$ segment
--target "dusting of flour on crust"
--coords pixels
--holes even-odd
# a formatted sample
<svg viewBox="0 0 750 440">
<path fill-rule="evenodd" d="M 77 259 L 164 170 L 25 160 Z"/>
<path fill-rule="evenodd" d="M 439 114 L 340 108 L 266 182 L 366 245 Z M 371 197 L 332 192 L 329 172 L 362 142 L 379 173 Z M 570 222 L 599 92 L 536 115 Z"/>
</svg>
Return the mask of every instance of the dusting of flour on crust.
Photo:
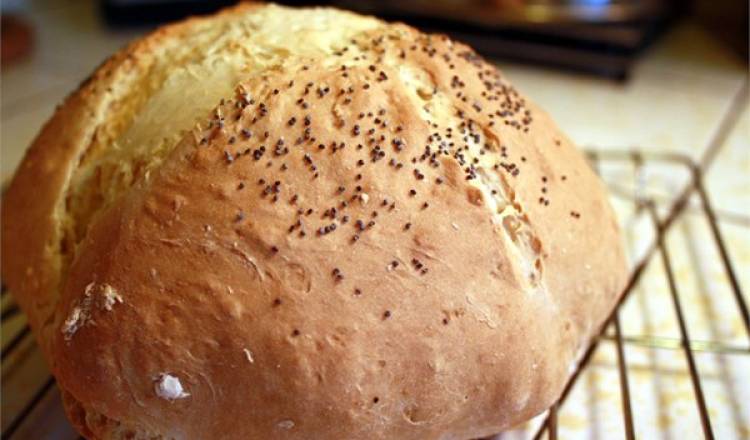
<svg viewBox="0 0 750 440">
<path fill-rule="evenodd" d="M 254 363 L 254 358 L 253 354 L 249 349 L 245 348 L 243 350 L 245 356 L 249 363 Z"/>
<path fill-rule="evenodd" d="M 185 398 L 191 395 L 185 391 L 179 379 L 175 376 L 165 373 L 161 373 L 158 377 L 155 384 L 155 391 L 158 396 L 163 399 L 172 401 L 173 400 Z"/>
<path fill-rule="evenodd" d="M 287 430 L 292 429 L 295 425 L 295 423 L 291 420 L 286 420 L 280 421 L 277 425 L 279 428 Z"/>
</svg>

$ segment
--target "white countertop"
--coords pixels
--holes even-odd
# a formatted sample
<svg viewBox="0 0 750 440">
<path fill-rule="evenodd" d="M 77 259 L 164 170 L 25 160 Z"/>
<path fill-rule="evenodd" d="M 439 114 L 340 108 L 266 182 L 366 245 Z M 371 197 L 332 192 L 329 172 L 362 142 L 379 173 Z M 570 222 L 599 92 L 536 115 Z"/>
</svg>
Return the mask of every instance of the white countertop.
<svg viewBox="0 0 750 440">
<path fill-rule="evenodd" d="M 632 148 L 656 152 L 677 152 L 699 161 L 747 78 L 748 68 L 697 24 L 683 21 L 645 52 L 637 63 L 629 80 L 621 83 L 582 75 L 501 62 L 497 63 L 517 87 L 548 110 L 572 139 L 588 149 L 605 150 Z M 3 182 L 10 177 L 36 132 L 60 101 L 105 58 L 141 32 L 108 30 L 99 22 L 90 1 L 68 2 L 33 0 L 22 6 L 37 32 L 36 51 L 27 61 L 2 69 L 1 144 L 0 171 Z M 737 353 L 721 355 L 702 351 L 695 355 L 717 439 L 750 438 L 750 350 L 714 245 L 697 203 L 684 214 L 666 236 L 693 340 L 712 341 L 739 348 Z M 636 431 L 638 438 L 692 439 L 703 438 L 683 354 L 679 349 L 657 349 L 629 343 L 626 348 Z M 706 174 L 706 183 L 747 301 L 750 277 L 750 109 L 746 102 L 740 117 Z M 560 438 L 623 438 L 615 344 L 605 341 L 559 414 Z M 667 346 L 680 340 L 660 259 L 654 258 L 620 315 L 625 336 L 659 338 Z M 3 427 L 18 409 L 24 396 L 30 396 L 46 378 L 46 370 L 30 339 L 15 359 L 3 360 Z M 47 423 L 27 423 L 14 438 L 76 438 L 63 420 L 54 388 L 33 414 Z M 667 200 L 685 184 L 679 170 L 663 167 L 645 178 L 664 192 Z M 638 220 L 626 202 L 615 202 L 633 249 L 649 238 L 636 224 Z M 622 170 L 609 169 L 604 175 L 609 183 L 628 186 Z M 12 337 L 12 327 L 22 325 L 20 317 L 3 324 L 3 345 Z M 524 439 L 529 435 L 521 429 L 503 437 Z M 12 373 L 21 378 L 10 384 L 5 378 Z"/>
</svg>

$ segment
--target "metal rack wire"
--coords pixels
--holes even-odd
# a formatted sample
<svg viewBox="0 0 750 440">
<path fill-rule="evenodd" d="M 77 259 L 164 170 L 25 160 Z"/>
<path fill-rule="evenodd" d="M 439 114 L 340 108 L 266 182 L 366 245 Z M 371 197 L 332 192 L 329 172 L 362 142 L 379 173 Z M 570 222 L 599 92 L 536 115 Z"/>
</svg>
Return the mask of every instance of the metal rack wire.
<svg viewBox="0 0 750 440">
<path fill-rule="evenodd" d="M 624 338 L 619 319 L 622 306 L 631 295 L 650 261 L 656 254 L 660 255 L 680 333 L 679 348 L 684 353 L 703 432 L 704 438 L 713 440 L 715 436 L 694 354 L 695 348 L 685 316 L 678 283 L 674 273 L 671 254 L 665 243 L 666 233 L 686 210 L 692 197 L 697 193 L 701 213 L 708 223 L 714 243 L 718 250 L 725 275 L 728 279 L 747 339 L 747 346 L 739 348 L 712 341 L 705 350 L 716 353 L 737 353 L 750 356 L 750 316 L 746 302 L 724 239 L 717 222 L 717 217 L 703 181 L 705 171 L 714 159 L 719 149 L 724 145 L 731 130 L 735 125 L 748 98 L 748 83 L 746 83 L 735 97 L 702 158 L 697 163 L 686 156 L 671 154 L 647 154 L 636 151 L 593 152 L 588 154 L 593 167 L 598 170 L 601 161 L 631 161 L 638 173 L 645 161 L 658 161 L 669 162 L 686 168 L 690 174 L 689 182 L 671 205 L 666 216 L 659 217 L 654 200 L 642 197 L 638 191 L 630 196 L 637 209 L 646 213 L 656 233 L 654 241 L 633 268 L 626 287 L 617 304 L 597 335 L 592 341 L 569 379 L 560 398 L 550 409 L 534 435 L 533 440 L 540 440 L 546 435 L 549 440 L 557 439 L 559 430 L 557 420 L 558 413 L 584 370 L 589 365 L 594 354 L 603 340 L 614 340 L 616 345 L 618 374 L 620 381 L 620 395 L 625 436 L 628 440 L 635 439 L 633 414 L 627 363 L 624 348 L 626 344 L 653 346 L 660 345 L 649 339 Z M 614 328 L 614 336 L 607 336 L 610 328 Z M 618 191 L 619 196 L 628 197 Z"/>
<path fill-rule="evenodd" d="M 533 437 L 536 440 L 546 437 L 553 440 L 558 438 L 558 414 L 582 373 L 586 370 L 599 346 L 606 341 L 615 343 L 624 430 L 626 439 L 634 439 L 635 435 L 628 366 L 625 347 L 629 345 L 651 347 L 664 345 L 657 339 L 624 336 L 619 319 L 622 307 L 640 281 L 646 267 L 656 255 L 660 257 L 680 335 L 679 342 L 670 348 L 682 350 L 686 361 L 704 437 L 708 439 L 715 438 L 699 372 L 694 356 L 696 350 L 720 353 L 732 353 L 750 356 L 750 316 L 737 275 L 723 236 L 708 192 L 703 182 L 704 172 L 734 125 L 747 98 L 747 84 L 733 103 L 702 159 L 697 163 L 684 156 L 669 154 L 642 153 L 636 150 L 589 153 L 589 157 L 596 170 L 603 162 L 630 162 L 638 172 L 646 163 L 663 162 L 684 168 L 690 174 L 689 182 L 669 207 L 666 215 L 660 216 L 654 200 L 636 192 L 630 195 L 619 189 L 613 189 L 613 193 L 620 197 L 629 197 L 637 212 L 649 218 L 656 237 L 633 268 L 625 291 L 597 336 L 593 340 L 572 373 L 560 398 L 550 409 Z M 699 212 L 706 219 L 726 277 L 745 331 L 748 345 L 739 347 L 714 341 L 700 343 L 691 339 L 691 330 L 685 318 L 679 284 L 673 270 L 672 255 L 665 243 L 665 234 L 686 211 L 693 197 L 699 200 Z M 29 416 L 55 385 L 53 377 L 48 376 L 2 431 L 2 438 L 11 440 Z M 2 348 L 3 362 L 18 349 L 30 334 L 29 325 L 24 325 Z M 21 313 L 15 304 L 6 300 L 7 291 L 3 287 L 2 294 L 4 304 L 8 304 L 2 311 L 3 324 Z"/>
<path fill-rule="evenodd" d="M 664 156 L 651 159 L 674 161 L 690 168 L 693 176 L 689 191 L 677 200 L 666 218 L 660 218 L 652 200 L 637 200 L 639 209 L 644 210 L 650 219 L 657 233 L 655 242 L 641 260 L 635 265 L 625 290 L 617 305 L 606 321 L 599 334 L 593 341 L 581 359 L 578 368 L 574 371 L 559 400 L 549 411 L 547 417 L 534 436 L 534 440 L 543 438 L 546 433 L 549 439 L 557 439 L 557 413 L 560 407 L 565 401 L 580 375 L 589 364 L 593 355 L 603 340 L 612 340 L 616 343 L 618 372 L 620 380 L 623 420 L 626 439 L 635 439 L 632 414 L 627 362 L 624 348 L 626 344 L 658 345 L 649 340 L 627 339 L 623 336 L 619 319 L 620 308 L 637 284 L 650 261 L 657 253 L 661 258 L 681 336 L 679 347 L 684 352 L 705 439 L 713 439 L 714 436 L 699 373 L 693 354 L 695 350 L 686 321 L 680 296 L 680 289 L 672 268 L 672 259 L 664 239 L 666 232 L 684 211 L 689 195 L 696 190 L 700 197 L 702 210 L 708 220 L 726 275 L 730 282 L 737 307 L 750 343 L 750 321 L 747 304 L 744 299 L 734 267 L 727 251 L 725 242 L 719 229 L 711 203 L 702 181 L 701 168 L 688 158 L 679 156 L 669 157 Z M 715 341 L 707 351 L 719 353 L 731 351 L 750 355 L 750 345 L 744 349 L 738 349 Z M 643 156 L 637 152 L 627 153 L 635 164 L 643 163 Z M 607 336 L 607 330 L 614 328 L 614 336 Z"/>
</svg>

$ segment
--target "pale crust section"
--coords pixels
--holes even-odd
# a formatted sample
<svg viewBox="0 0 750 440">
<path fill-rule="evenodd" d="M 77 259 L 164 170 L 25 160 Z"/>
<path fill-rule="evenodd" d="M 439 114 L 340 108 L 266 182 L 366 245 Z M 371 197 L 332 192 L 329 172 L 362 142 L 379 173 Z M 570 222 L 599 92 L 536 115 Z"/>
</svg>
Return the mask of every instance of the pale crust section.
<svg viewBox="0 0 750 440">
<path fill-rule="evenodd" d="M 39 137 L 3 204 L 3 251 L 21 255 L 14 263 L 3 262 L 3 272 L 31 319 L 61 385 L 70 418 L 88 438 L 468 439 L 492 434 L 543 411 L 558 395 L 576 354 L 613 306 L 625 278 L 619 231 L 601 185 L 573 146 L 540 109 L 530 103 L 466 47 L 439 36 L 425 36 L 408 27 L 352 18 L 355 27 L 325 31 L 328 49 L 289 49 L 274 68 L 240 78 L 238 85 L 226 75 L 211 76 L 227 99 L 205 117 L 191 116 L 163 135 L 174 138 L 195 117 L 199 123 L 174 146 L 158 143 L 132 154 L 112 153 L 105 144 L 93 164 L 121 155 L 126 164 L 154 155 L 146 173 L 130 176 L 120 188 L 71 217 L 61 203 L 93 118 L 70 133 L 78 107 L 100 101 L 87 86 L 72 96 Z M 191 26 L 210 26 L 211 20 L 253 21 L 254 14 L 270 14 L 288 24 L 291 33 L 318 12 L 241 7 L 212 19 L 193 20 L 167 29 L 133 46 L 130 51 L 190 32 Z M 61 215 L 73 218 L 77 247 L 69 270 L 55 245 L 65 235 Z M 163 98 L 151 97 L 110 140 L 129 139 L 139 118 Z M 87 291 L 92 299 L 85 321 L 71 333 L 65 323 L 86 300 Z M 43 192 L 35 200 L 24 190 L 39 172 Z M 125 52 L 103 67 L 121 72 Z M 258 54 L 278 43 L 254 41 Z M 179 94 L 160 104 L 173 109 Z M 94 84 L 107 85 L 101 69 Z M 57 282 L 66 281 L 58 300 Z"/>
</svg>

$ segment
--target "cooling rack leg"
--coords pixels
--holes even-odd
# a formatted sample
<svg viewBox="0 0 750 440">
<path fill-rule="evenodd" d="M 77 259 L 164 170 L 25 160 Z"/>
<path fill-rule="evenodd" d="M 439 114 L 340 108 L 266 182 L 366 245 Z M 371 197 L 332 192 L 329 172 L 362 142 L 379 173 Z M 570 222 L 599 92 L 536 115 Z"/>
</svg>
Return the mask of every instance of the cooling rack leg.
<svg viewBox="0 0 750 440">
<path fill-rule="evenodd" d="M 619 311 L 615 311 L 614 319 L 619 375 L 620 380 L 621 394 L 625 430 L 627 440 L 634 440 L 633 416 L 632 412 L 626 361 L 619 317 Z"/>
<path fill-rule="evenodd" d="M 697 191 L 700 197 L 702 207 L 705 212 L 711 231 L 718 248 L 723 265 L 731 286 L 748 339 L 750 340 L 750 315 L 747 304 L 744 299 L 742 291 L 724 241 L 718 225 L 716 216 L 702 181 L 701 171 L 698 167 L 693 167 L 694 178 Z"/>
<path fill-rule="evenodd" d="M 693 355 L 690 343 L 690 339 L 681 304 L 668 250 L 665 244 L 664 239 L 665 234 L 662 233 L 657 236 L 657 243 L 663 264 L 667 277 L 670 292 L 681 335 L 681 344 L 685 354 L 688 365 L 691 380 L 697 403 L 704 435 L 706 439 L 714 440 L 714 437 L 699 376 Z M 655 225 L 659 226 L 659 220 L 653 203 L 649 203 L 648 207 L 650 215 Z"/>
</svg>

